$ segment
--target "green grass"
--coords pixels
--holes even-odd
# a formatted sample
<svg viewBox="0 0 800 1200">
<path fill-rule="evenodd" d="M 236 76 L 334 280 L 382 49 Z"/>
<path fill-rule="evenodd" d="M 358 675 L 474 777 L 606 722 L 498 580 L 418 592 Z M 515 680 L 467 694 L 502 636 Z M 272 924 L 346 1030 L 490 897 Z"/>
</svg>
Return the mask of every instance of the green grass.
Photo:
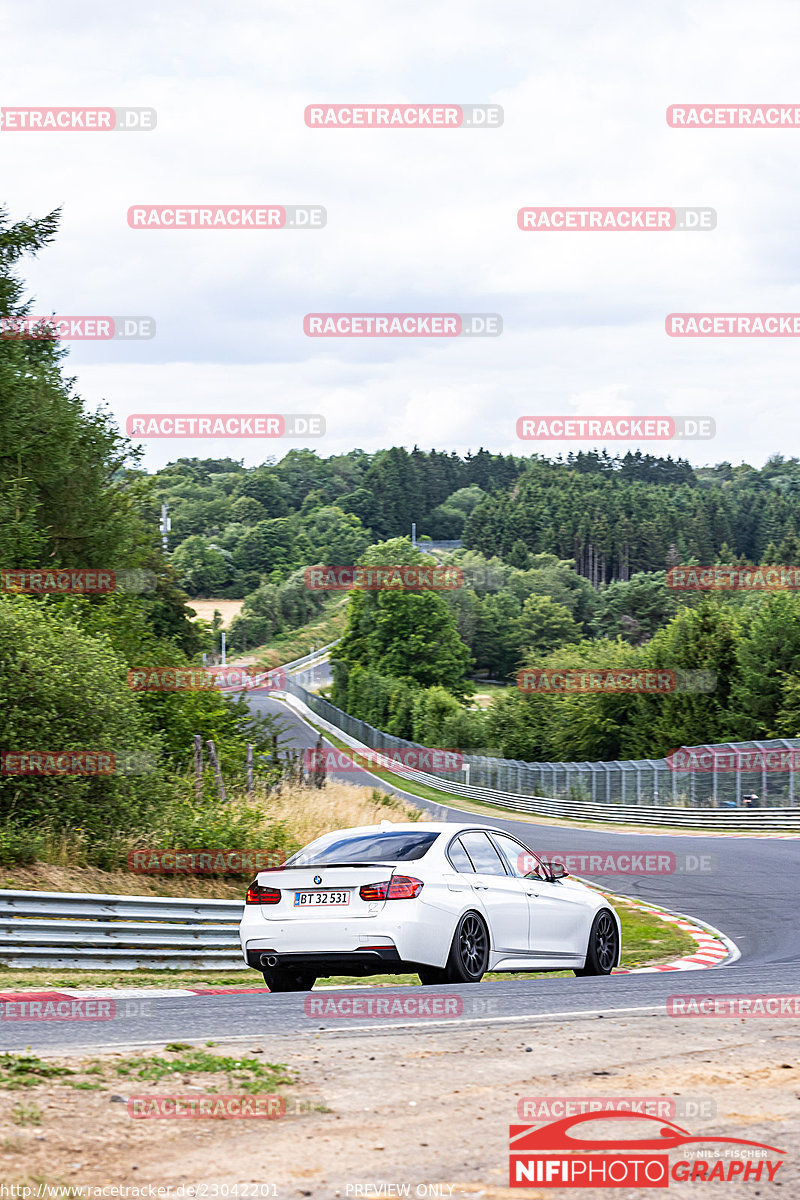
<svg viewBox="0 0 800 1200">
<path fill-rule="evenodd" d="M 19 1102 L 12 1107 L 10 1116 L 13 1123 L 21 1126 L 30 1125 L 40 1125 L 42 1120 L 42 1112 L 37 1103 L 26 1104 L 22 1102 Z"/>
<path fill-rule="evenodd" d="M 10 1090 L 35 1086 L 47 1080 L 58 1079 L 74 1074 L 70 1069 L 41 1059 L 30 1053 L 22 1054 L 0 1053 L 0 1087 Z"/>
<path fill-rule="evenodd" d="M 225 1086 L 236 1093 L 260 1094 L 296 1083 L 296 1077 L 285 1064 L 262 1061 L 254 1057 L 217 1055 L 185 1043 L 171 1043 L 162 1055 L 132 1054 L 121 1062 L 113 1060 L 83 1060 L 71 1068 L 41 1059 L 30 1053 L 0 1055 L 0 1089 L 9 1090 L 29 1089 L 56 1082 L 80 1090 L 111 1090 L 123 1080 L 131 1084 L 156 1083 L 179 1075 L 184 1085 L 199 1079 L 206 1081 L 206 1090 L 216 1092 L 224 1079 Z M 40 1123 L 41 1115 L 37 1105 L 20 1102 L 12 1110 L 12 1119 L 18 1124 Z"/>
<path fill-rule="evenodd" d="M 200 988 L 226 986 L 246 987 L 259 985 L 262 981 L 260 975 L 249 969 L 223 971 L 217 970 L 200 971 L 180 970 L 81 970 L 72 968 L 58 969 L 29 969 L 17 970 L 0 968 L 0 992 L 22 989 L 57 990 L 67 988 L 125 987 Z"/>
<path fill-rule="evenodd" d="M 130 1079 L 155 1083 L 175 1075 L 186 1076 L 214 1076 L 222 1074 L 226 1076 L 227 1086 L 239 1093 L 259 1094 L 294 1082 L 294 1076 L 289 1074 L 284 1064 L 262 1063 L 256 1059 L 217 1055 L 204 1050 L 188 1047 L 176 1058 L 166 1058 L 158 1055 L 134 1057 L 115 1066 L 116 1075 Z"/>
</svg>

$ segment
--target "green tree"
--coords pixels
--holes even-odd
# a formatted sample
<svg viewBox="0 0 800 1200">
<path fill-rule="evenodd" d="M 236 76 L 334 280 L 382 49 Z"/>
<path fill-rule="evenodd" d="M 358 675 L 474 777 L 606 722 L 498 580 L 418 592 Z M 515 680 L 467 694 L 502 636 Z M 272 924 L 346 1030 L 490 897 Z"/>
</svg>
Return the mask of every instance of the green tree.
<svg viewBox="0 0 800 1200">
<path fill-rule="evenodd" d="M 632 645 L 640 645 L 651 638 L 677 611 L 677 595 L 667 589 L 665 572 L 640 572 L 634 574 L 629 581 L 614 581 L 599 592 L 597 609 L 592 628 L 596 635 L 613 638 L 619 636 Z"/>
<path fill-rule="evenodd" d="M 507 560 L 510 565 L 520 570 L 524 570 L 530 566 L 530 555 L 527 547 L 522 539 L 518 538 L 514 542 L 509 553 Z"/>
<path fill-rule="evenodd" d="M 204 537 L 197 535 L 187 538 L 172 554 L 172 564 L 181 574 L 183 583 L 190 597 L 222 595 L 230 582 L 232 573 L 229 554 L 208 543 Z"/>
<path fill-rule="evenodd" d="M 146 814 L 165 799 L 158 763 L 162 745 L 141 711 L 136 697 L 127 687 L 124 661 L 114 653 L 105 636 L 91 637 L 55 606 L 26 596 L 0 596 L 0 745 L 6 755 L 35 752 L 81 751 L 109 756 L 109 773 L 50 775 L 12 773 L 8 768 L 0 776 L 0 813 L 4 821 L 31 826 L 46 820 L 53 828 L 82 827 L 90 841 L 104 840 L 110 830 L 133 830 Z"/>
<path fill-rule="evenodd" d="M 269 573 L 276 570 L 285 574 L 297 565 L 296 540 L 292 522 L 288 517 L 271 520 L 262 521 L 245 531 L 237 541 L 232 553 L 233 566 L 242 571 Z"/>
<path fill-rule="evenodd" d="M 515 671 L 519 664 L 522 651 L 519 624 L 522 607 L 518 599 L 507 591 L 485 596 L 479 604 L 474 639 L 471 645 L 476 661 L 476 669 L 487 670 L 490 678 L 497 676 L 505 678 Z"/>
<path fill-rule="evenodd" d="M 267 518 L 269 514 L 263 505 L 256 498 L 246 495 L 240 495 L 232 504 L 230 510 L 231 521 L 247 525 L 254 525 Z"/>
<path fill-rule="evenodd" d="M 580 628 L 564 606 L 555 602 L 548 596 L 532 595 L 526 600 L 513 632 L 521 652 L 526 651 L 546 652 L 560 645 L 580 641 Z"/>
<path fill-rule="evenodd" d="M 351 513 L 347 513 L 337 506 L 323 506 L 310 513 L 303 522 L 303 531 L 307 539 L 312 557 L 318 562 L 328 565 L 356 565 L 369 544 L 370 539 L 357 516 Z"/>
<path fill-rule="evenodd" d="M 288 499 L 289 489 L 281 479 L 275 467 L 264 465 L 247 472 L 236 486 L 236 498 L 243 497 L 250 498 L 258 502 L 267 518 L 278 518 L 288 515 L 289 511 Z M 236 521 L 242 517 L 234 517 Z"/>
<path fill-rule="evenodd" d="M 702 598 L 695 607 L 684 608 L 642 649 L 643 661 L 648 667 L 702 673 L 689 678 L 678 690 L 636 697 L 630 737 L 625 746 L 625 757 L 661 757 L 679 746 L 718 742 L 732 737 L 730 715 L 733 691 L 738 671 L 737 649 L 742 629 L 742 611 L 716 596 Z M 703 680 L 707 677 L 711 685 L 708 691 Z"/>
<path fill-rule="evenodd" d="M 132 457 L 130 443 L 120 437 L 106 413 L 87 413 L 70 380 L 62 379 L 61 362 L 65 353 L 56 339 L 47 335 L 30 340 L 3 336 L 0 345 L 0 564 L 11 567 L 117 567 L 146 565 L 151 557 L 149 537 L 138 515 L 120 468 Z M 32 302 L 22 302 L 23 286 L 14 271 L 24 255 L 37 253 L 52 241 L 57 231 L 59 213 L 11 224 L 6 209 L 0 207 L 0 318 L 17 319 L 31 312 Z"/>
<path fill-rule="evenodd" d="M 750 618 L 736 647 L 737 676 L 730 691 L 730 736 L 738 740 L 760 739 L 770 736 L 770 731 L 779 725 L 785 727 L 788 713 L 786 687 L 787 677 L 800 675 L 800 597 L 790 592 L 779 592 L 763 597 L 755 610 L 750 610 Z"/>
<path fill-rule="evenodd" d="M 528 690 L 510 690 L 497 697 L 487 714 L 487 733 L 490 744 L 498 747 L 504 757 L 533 761 L 608 761 L 620 758 L 628 733 L 633 708 L 631 694 L 614 691 L 559 690 L 555 686 Z M 547 654 L 529 656 L 524 663 L 524 669 L 543 669 L 561 673 L 566 670 L 602 672 L 636 669 L 642 665 L 642 652 L 618 640 L 599 639 L 593 642 L 565 645 Z"/>
<path fill-rule="evenodd" d="M 336 672 L 337 665 L 370 667 L 380 674 L 412 680 L 423 686 L 439 684 L 456 694 L 464 694 L 466 674 L 471 664 L 470 653 L 458 635 L 453 614 L 442 595 L 433 590 L 407 591 L 401 586 L 391 586 L 377 591 L 354 589 L 349 598 L 346 630 L 331 658 L 336 682 L 335 696 L 340 695 L 341 690 Z M 431 567 L 431 560 L 412 548 L 408 538 L 398 538 L 370 547 L 361 560 L 365 566 L 387 566 L 405 564 Z"/>
<path fill-rule="evenodd" d="M 775 726 L 766 734 L 770 738 L 800 738 L 800 675 L 787 675 L 782 678 L 781 697 L 781 704 L 775 718 Z"/>
</svg>

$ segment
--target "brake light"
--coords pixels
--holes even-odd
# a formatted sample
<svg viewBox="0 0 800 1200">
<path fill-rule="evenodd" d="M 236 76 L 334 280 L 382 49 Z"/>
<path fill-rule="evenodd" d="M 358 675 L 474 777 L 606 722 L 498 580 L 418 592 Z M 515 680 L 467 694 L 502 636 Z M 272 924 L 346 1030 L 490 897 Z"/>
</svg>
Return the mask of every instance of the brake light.
<svg viewBox="0 0 800 1200">
<path fill-rule="evenodd" d="M 275 904 L 279 902 L 281 897 L 281 893 L 278 889 L 262 886 L 256 880 L 251 883 L 246 893 L 245 904 Z"/>
<path fill-rule="evenodd" d="M 389 880 L 362 886 L 359 890 L 361 899 L 370 902 L 395 899 L 408 899 L 417 897 L 421 892 L 423 885 L 422 881 L 413 877 L 408 877 L 395 875 Z"/>
</svg>

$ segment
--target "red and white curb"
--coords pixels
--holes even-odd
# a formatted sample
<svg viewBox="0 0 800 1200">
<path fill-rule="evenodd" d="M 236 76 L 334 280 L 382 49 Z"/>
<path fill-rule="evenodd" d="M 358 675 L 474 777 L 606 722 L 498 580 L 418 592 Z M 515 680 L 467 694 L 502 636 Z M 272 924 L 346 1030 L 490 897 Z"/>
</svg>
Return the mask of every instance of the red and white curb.
<svg viewBox="0 0 800 1200">
<path fill-rule="evenodd" d="M 612 974 L 651 973 L 696 970 L 732 963 L 740 957 L 740 951 L 733 941 L 712 926 L 702 925 L 690 918 L 653 904 L 627 897 L 608 897 L 617 898 L 674 926 L 690 936 L 698 944 L 695 952 L 665 964 L 626 969 L 617 968 Z"/>
<path fill-rule="evenodd" d="M 146 999 L 203 995 L 219 995 L 257 993 L 267 994 L 268 989 L 263 987 L 220 987 L 177 988 L 141 987 L 115 988 L 60 988 L 50 989 L 46 987 L 31 988 L 26 990 L 0 991 L 0 1002 L 9 1001 L 37 999 L 50 1000 L 69 999 L 106 998 L 118 1000 Z"/>
</svg>

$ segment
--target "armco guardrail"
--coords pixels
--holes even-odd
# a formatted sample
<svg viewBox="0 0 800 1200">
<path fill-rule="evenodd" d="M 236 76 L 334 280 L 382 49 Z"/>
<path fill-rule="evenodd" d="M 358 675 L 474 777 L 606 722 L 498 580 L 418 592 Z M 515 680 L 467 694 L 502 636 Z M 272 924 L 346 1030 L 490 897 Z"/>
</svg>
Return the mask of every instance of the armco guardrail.
<svg viewBox="0 0 800 1200">
<path fill-rule="evenodd" d="M 241 901 L 0 890 L 0 966 L 7 968 L 75 968 L 95 970 L 128 969 L 245 969 L 237 931 L 243 908 Z"/>
</svg>

